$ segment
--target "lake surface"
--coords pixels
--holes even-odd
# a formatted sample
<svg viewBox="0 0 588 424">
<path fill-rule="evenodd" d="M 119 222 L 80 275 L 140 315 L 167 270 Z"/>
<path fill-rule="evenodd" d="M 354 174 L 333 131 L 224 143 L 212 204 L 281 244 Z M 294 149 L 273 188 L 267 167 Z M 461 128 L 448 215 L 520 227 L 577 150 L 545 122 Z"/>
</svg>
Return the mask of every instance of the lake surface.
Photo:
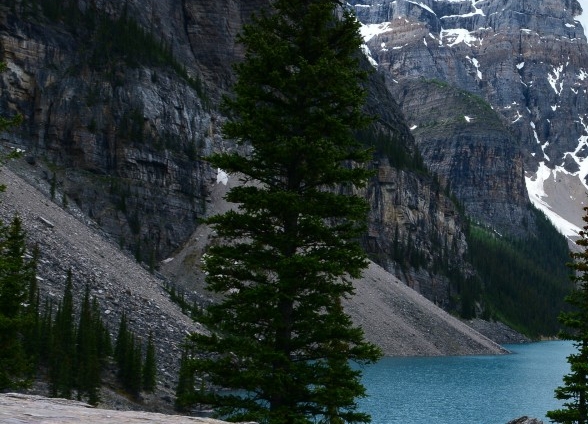
<svg viewBox="0 0 588 424">
<path fill-rule="evenodd" d="M 514 354 L 496 356 L 384 358 L 379 363 L 363 368 L 363 382 L 367 389 L 368 397 L 360 400 L 360 409 L 371 414 L 373 424 L 505 424 L 509 421 L 524 415 L 541 419 L 546 423 L 551 422 L 544 416 L 547 411 L 561 406 L 560 401 L 554 399 L 554 389 L 561 384 L 563 375 L 570 372 L 566 357 L 575 350 L 571 342 L 563 341 L 551 341 L 530 344 L 505 346 Z"/>
</svg>

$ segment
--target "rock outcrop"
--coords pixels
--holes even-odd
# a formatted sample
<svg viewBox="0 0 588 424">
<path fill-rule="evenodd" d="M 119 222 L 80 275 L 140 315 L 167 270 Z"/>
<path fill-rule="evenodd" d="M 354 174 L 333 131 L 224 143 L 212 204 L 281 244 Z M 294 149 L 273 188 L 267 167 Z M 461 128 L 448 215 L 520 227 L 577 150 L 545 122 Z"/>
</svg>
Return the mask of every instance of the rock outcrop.
<svg viewBox="0 0 588 424">
<path fill-rule="evenodd" d="M 208 418 L 202 418 L 135 411 L 122 411 L 94 408 L 87 404 L 71 400 L 63 399 L 47 398 L 38 396 L 9 393 L 0 395 L 0 422 L 27 424 L 41 423 L 46 424 L 76 424 L 80 423 L 93 424 L 107 424 L 118 423 L 122 424 L 157 423 L 186 424 L 198 423 L 203 424 L 224 424 L 224 421 Z"/>
<path fill-rule="evenodd" d="M 507 424 L 543 424 L 543 421 L 540 420 L 535 418 L 530 418 L 526 416 L 521 417 L 508 422 Z"/>
<path fill-rule="evenodd" d="M 525 184 L 532 189 L 531 200 L 550 214 L 557 213 L 571 224 L 556 223 L 568 234 L 582 221 L 581 200 L 578 195 L 586 185 L 586 171 L 582 170 L 586 147 L 586 101 L 588 58 L 588 46 L 582 27 L 574 18 L 582 10 L 576 0 L 531 2 L 523 0 L 487 1 L 468 1 L 425 0 L 418 2 L 404 0 L 392 1 L 351 1 L 361 23 L 368 51 L 375 67 L 387 77 L 388 87 L 395 93 L 428 166 L 446 182 L 451 182 L 451 187 L 472 216 L 502 232 L 518 234 L 533 230 L 526 207 Z M 566 184 L 556 188 L 551 183 L 546 194 L 542 192 L 544 181 L 558 180 L 566 179 Z"/>
<path fill-rule="evenodd" d="M 580 10 L 576 0 L 567 0 L 563 11 L 555 0 L 535 4 L 521 0 L 493 1 L 374 1 L 351 2 L 364 26 L 368 58 L 379 70 L 370 77 L 366 110 L 379 117 L 373 129 L 408 157 L 425 159 L 420 171 L 391 164 L 389 153 L 379 151 L 372 165 L 378 173 L 364 192 L 372 206 L 368 231 L 363 240 L 370 257 L 437 304 L 457 311 L 457 284 L 437 268 L 439 264 L 459 272 L 462 282 L 476 273 L 468 263 L 463 209 L 481 224 L 509 234 L 525 235 L 534 231 L 524 172 L 561 163 L 568 174 L 581 167 L 584 121 L 586 75 L 583 63 L 586 40 L 572 16 Z M 12 133 L 0 135 L 2 144 L 26 149 L 26 160 L 36 168 L 35 174 L 21 173 L 30 182 L 44 187 L 61 205 L 74 205 L 136 259 L 155 268 L 161 260 L 178 253 L 201 230 L 198 220 L 217 210 L 213 193 L 217 174 L 204 160 L 210 152 L 235 148 L 219 134 L 224 118 L 218 104 L 232 82 L 231 65 L 244 54 L 234 37 L 253 14 L 268 4 L 268 0 L 203 2 L 167 0 L 93 1 L 81 0 L 56 13 L 34 0 L 17 7 L 10 2 L 0 5 L 0 59 L 8 64 L 8 70 L 0 76 L 0 114 L 22 113 L 26 122 Z M 200 278 L 192 271 L 205 244 L 201 238 L 193 260 L 180 263 L 187 268 L 169 275 L 183 275 L 192 292 Z"/>
</svg>

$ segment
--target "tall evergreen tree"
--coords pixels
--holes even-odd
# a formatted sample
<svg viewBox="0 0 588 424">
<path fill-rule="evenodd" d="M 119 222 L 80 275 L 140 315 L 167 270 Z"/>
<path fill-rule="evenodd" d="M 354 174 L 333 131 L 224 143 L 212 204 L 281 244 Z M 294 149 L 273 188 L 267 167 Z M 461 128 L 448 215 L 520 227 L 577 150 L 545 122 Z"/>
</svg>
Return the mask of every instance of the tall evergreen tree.
<svg viewBox="0 0 588 424">
<path fill-rule="evenodd" d="M 99 388 L 101 383 L 100 374 L 99 337 L 101 337 L 100 328 L 96 326 L 99 322 L 93 314 L 94 312 L 91 304 L 89 290 L 87 285 L 81 307 L 79 322 L 77 330 L 77 360 L 76 364 L 77 396 L 80 401 L 84 395 L 88 397 L 88 403 L 96 405 L 99 401 Z"/>
<path fill-rule="evenodd" d="M 560 338 L 573 341 L 577 351 L 567 357 L 571 372 L 563 377 L 563 385 L 555 389 L 555 398 L 564 401 L 563 407 L 559 409 L 550 411 L 546 414 L 553 422 L 569 424 L 588 424 L 588 207 L 584 207 L 586 214 L 582 219 L 586 224 L 579 234 L 580 238 L 575 242 L 582 250 L 570 253 L 573 260 L 568 266 L 574 271 L 571 277 L 576 286 L 566 298 L 566 302 L 573 308 L 569 311 L 563 312 L 559 315 L 559 320 L 567 329 L 560 333 Z"/>
<path fill-rule="evenodd" d="M 355 292 L 349 277 L 358 278 L 368 262 L 357 241 L 365 227 L 367 203 L 351 192 L 366 183 L 370 173 L 360 165 L 372 156 L 353 138 L 353 131 L 370 122 L 362 111 L 365 94 L 362 84 L 367 74 L 359 68 L 358 53 L 361 41 L 356 17 L 344 10 L 342 0 L 272 0 L 272 9 L 261 12 L 238 38 L 246 50 L 245 61 L 236 66 L 237 80 L 233 97 L 224 102 L 230 120 L 224 127 L 225 136 L 250 149 L 248 156 L 235 152 L 212 155 L 210 163 L 234 175 L 241 175 L 244 185 L 231 189 L 226 198 L 240 208 L 208 219 L 221 240 L 209 250 L 205 261 L 208 289 L 224 295 L 222 301 L 209 307 L 202 320 L 211 330 L 211 335 L 193 335 L 191 339 L 201 355 L 192 360 L 192 370 L 209 379 L 207 386 L 228 388 L 235 391 L 196 391 L 192 402 L 212 405 L 220 416 L 233 420 L 250 420 L 262 423 L 369 422 L 369 415 L 357 411 L 356 398 L 365 395 L 358 370 L 350 367 L 349 360 L 367 364 L 379 358 L 379 349 L 364 341 L 361 329 L 354 327 L 341 308 L 341 301 Z"/>
<path fill-rule="evenodd" d="M 194 402 L 196 391 L 195 385 L 196 381 L 194 373 L 191 349 L 186 346 L 182 352 L 178 377 L 178 382 L 176 390 L 175 408 L 179 411 L 185 412 Z"/>
<path fill-rule="evenodd" d="M 34 363 L 24 341 L 25 336 L 29 333 L 34 322 L 32 314 L 36 305 L 26 304 L 27 299 L 31 300 L 29 294 L 36 279 L 36 260 L 26 260 L 26 234 L 22 227 L 22 221 L 16 215 L 8 227 L 0 222 L 0 390 L 10 388 L 16 388 L 27 385 Z"/>
<path fill-rule="evenodd" d="M 145 359 L 143 366 L 142 375 L 143 382 L 142 383 L 143 390 L 146 392 L 154 392 L 156 385 L 156 375 L 157 371 L 156 364 L 155 349 L 152 331 L 149 334 L 146 350 Z"/>
<path fill-rule="evenodd" d="M 73 300 L 73 291 L 72 272 L 68 269 L 66 280 L 66 286 L 64 290 L 64 294 L 61 302 L 57 309 L 52 331 L 52 340 L 50 374 L 51 395 L 67 398 L 71 398 L 75 379 L 74 370 L 74 366 L 76 359 L 76 343 Z"/>
</svg>

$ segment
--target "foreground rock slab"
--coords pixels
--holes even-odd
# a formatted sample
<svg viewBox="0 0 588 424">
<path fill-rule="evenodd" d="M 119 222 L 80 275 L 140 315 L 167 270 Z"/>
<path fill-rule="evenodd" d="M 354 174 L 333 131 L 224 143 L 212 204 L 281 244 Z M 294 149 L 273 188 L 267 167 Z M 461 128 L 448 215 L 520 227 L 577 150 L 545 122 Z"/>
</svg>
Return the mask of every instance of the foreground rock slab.
<svg viewBox="0 0 588 424">
<path fill-rule="evenodd" d="M 38 396 L 12 393 L 0 394 L 0 422 L 14 424 L 36 423 L 51 424 L 78 424 L 82 423 L 101 424 L 167 423 L 176 424 L 200 423 L 205 424 L 225 424 L 225 422 L 213 419 L 133 411 L 118 411 L 94 408 L 88 404 L 71 400 L 48 398 Z"/>
</svg>

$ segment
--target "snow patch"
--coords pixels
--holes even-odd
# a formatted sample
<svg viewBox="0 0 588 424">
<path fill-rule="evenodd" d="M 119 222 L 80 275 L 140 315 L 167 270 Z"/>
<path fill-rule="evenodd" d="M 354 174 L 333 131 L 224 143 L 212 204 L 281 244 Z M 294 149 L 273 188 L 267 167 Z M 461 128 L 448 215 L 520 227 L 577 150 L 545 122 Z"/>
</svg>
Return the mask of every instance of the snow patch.
<svg viewBox="0 0 588 424">
<path fill-rule="evenodd" d="M 580 228 L 565 219 L 556 213 L 548 203 L 546 199 L 548 197 L 544 189 L 545 182 L 552 178 L 555 179 L 558 171 L 549 169 L 545 164 L 545 162 L 540 162 L 535 176 L 531 177 L 525 177 L 525 181 L 530 201 L 539 209 L 544 212 L 557 229 L 565 236 L 577 236 Z"/>
<path fill-rule="evenodd" d="M 521 62 L 517 64 L 516 67 L 519 71 L 521 69 L 525 66 L 525 62 Z"/>
<path fill-rule="evenodd" d="M 471 47 L 475 43 L 481 40 L 474 36 L 466 29 L 459 28 L 453 29 L 442 30 L 440 36 L 441 36 L 440 45 L 445 41 L 449 47 L 451 47 L 463 42 L 465 44 Z"/>
<path fill-rule="evenodd" d="M 541 144 L 541 140 L 540 142 L 536 129 L 535 123 L 531 121 L 530 125 L 533 130 L 534 137 L 536 141 L 541 147 L 543 153 L 544 159 L 547 161 L 551 161 L 545 152 L 545 149 L 549 146 L 549 142 L 545 142 L 544 144 Z"/>
<path fill-rule="evenodd" d="M 384 23 L 362 25 L 360 28 L 360 33 L 362 37 L 366 43 L 375 36 L 382 34 L 389 31 L 392 27 L 392 22 L 382 22 Z"/>
<path fill-rule="evenodd" d="M 377 68 L 378 66 L 378 64 L 376 60 L 372 57 L 371 52 L 369 48 L 366 44 L 362 44 L 360 48 L 361 48 L 362 51 L 367 58 L 369 62 L 373 67 Z"/>
<path fill-rule="evenodd" d="M 475 119 L 472 117 L 464 115 L 464 119 L 469 123 L 473 121 Z"/>
<path fill-rule="evenodd" d="M 410 127 L 410 129 L 411 131 L 419 127 L 416 125 L 414 125 Z"/>
<path fill-rule="evenodd" d="M 468 59 L 476 69 L 476 74 L 478 79 L 481 80 L 482 80 L 482 73 L 479 68 L 480 68 L 480 66 L 479 61 L 475 58 L 471 58 L 468 56 L 466 56 L 466 59 Z"/>
<path fill-rule="evenodd" d="M 217 184 L 221 183 L 225 185 L 227 185 L 228 181 L 228 174 L 224 171 L 222 169 L 218 168 L 217 174 L 217 178 L 216 180 Z"/>
<path fill-rule="evenodd" d="M 559 81 L 562 76 L 564 65 L 561 65 L 557 67 L 552 67 L 552 72 L 548 73 L 547 79 L 550 84 L 557 95 L 561 94 L 563 87 L 563 80 Z"/>
<path fill-rule="evenodd" d="M 419 6 L 424 9 L 436 16 L 436 14 L 431 8 L 426 5 L 422 3 L 419 3 L 411 1 L 406 1 L 409 3 L 415 4 L 415 5 Z"/>
</svg>

